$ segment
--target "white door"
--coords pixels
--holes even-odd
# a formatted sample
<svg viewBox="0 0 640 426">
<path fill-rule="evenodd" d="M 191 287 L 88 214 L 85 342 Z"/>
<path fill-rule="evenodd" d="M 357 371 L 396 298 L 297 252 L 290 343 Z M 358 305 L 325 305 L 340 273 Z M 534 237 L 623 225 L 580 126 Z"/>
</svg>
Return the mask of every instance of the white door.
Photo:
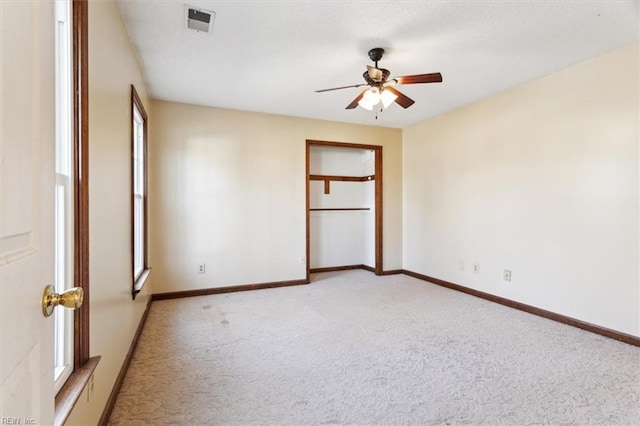
<svg viewBox="0 0 640 426">
<path fill-rule="evenodd" d="M 54 4 L 49 1 L 12 1 L 0 0 L 0 78 L 1 82 L 0 141 L 1 172 L 0 179 L 0 347 L 1 351 L 0 380 L 0 424 L 52 424 L 54 409 L 53 361 L 53 340 L 54 324 L 53 317 L 45 318 L 42 313 L 41 303 L 43 288 L 54 281 L 54 212 L 53 207 L 55 122 L 54 87 Z"/>
</svg>

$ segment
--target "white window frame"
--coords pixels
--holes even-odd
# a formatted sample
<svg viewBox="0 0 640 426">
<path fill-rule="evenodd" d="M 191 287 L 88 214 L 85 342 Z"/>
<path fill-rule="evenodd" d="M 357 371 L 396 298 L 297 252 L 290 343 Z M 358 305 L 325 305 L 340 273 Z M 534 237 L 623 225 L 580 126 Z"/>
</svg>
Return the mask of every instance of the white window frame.
<svg viewBox="0 0 640 426">
<path fill-rule="evenodd" d="M 73 152 L 72 51 L 72 4 L 70 0 L 55 0 L 55 92 L 56 104 L 55 167 L 56 177 L 54 193 L 55 205 L 55 282 L 56 292 L 61 293 L 74 286 L 74 201 Z M 56 393 L 62 388 L 74 370 L 74 317 L 72 309 L 55 309 L 54 314 L 54 355 L 54 387 Z"/>
<path fill-rule="evenodd" d="M 147 225 L 147 146 L 147 114 L 133 84 L 131 90 L 131 114 L 132 126 L 131 130 L 132 148 L 132 195 L 131 199 L 132 207 L 132 265 L 133 285 L 132 294 L 133 298 L 140 292 L 148 276 L 149 269 L 147 262 L 148 258 Z"/>
</svg>

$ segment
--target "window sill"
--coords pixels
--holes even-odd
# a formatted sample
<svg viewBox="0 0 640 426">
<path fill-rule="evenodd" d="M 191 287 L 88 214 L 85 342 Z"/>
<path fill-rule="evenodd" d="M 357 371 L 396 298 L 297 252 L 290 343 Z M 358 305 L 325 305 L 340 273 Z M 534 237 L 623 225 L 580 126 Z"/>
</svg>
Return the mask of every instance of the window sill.
<svg viewBox="0 0 640 426">
<path fill-rule="evenodd" d="M 143 270 L 139 277 L 138 278 L 134 283 L 132 291 L 132 299 L 136 300 L 135 299 L 136 295 L 141 291 L 148 279 L 151 271 L 151 267 L 147 269 Z"/>
<path fill-rule="evenodd" d="M 69 416 L 94 372 L 102 356 L 96 356 L 91 358 L 81 367 L 74 371 L 55 397 L 54 425 L 63 425 Z"/>
</svg>

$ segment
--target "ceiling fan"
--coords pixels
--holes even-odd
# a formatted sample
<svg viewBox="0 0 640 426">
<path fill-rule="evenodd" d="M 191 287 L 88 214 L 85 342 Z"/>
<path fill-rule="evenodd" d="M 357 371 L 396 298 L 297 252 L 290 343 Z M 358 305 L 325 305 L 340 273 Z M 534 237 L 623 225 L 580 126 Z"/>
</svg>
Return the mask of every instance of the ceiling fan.
<svg viewBox="0 0 640 426">
<path fill-rule="evenodd" d="M 370 86 L 364 90 L 345 108 L 352 109 L 359 105 L 367 110 L 371 110 L 382 101 L 383 108 L 387 108 L 393 101 L 402 107 L 406 109 L 416 102 L 393 87 L 397 85 L 429 83 L 438 83 L 443 81 L 441 73 L 434 73 L 403 76 L 389 78 L 390 74 L 389 70 L 378 67 L 378 62 L 382 57 L 384 53 L 384 49 L 380 48 L 373 48 L 368 53 L 369 58 L 375 63 L 375 68 L 367 64 L 367 71 L 363 72 L 363 77 L 366 83 L 352 85 L 319 90 L 314 91 L 317 93 L 364 86 Z"/>
</svg>

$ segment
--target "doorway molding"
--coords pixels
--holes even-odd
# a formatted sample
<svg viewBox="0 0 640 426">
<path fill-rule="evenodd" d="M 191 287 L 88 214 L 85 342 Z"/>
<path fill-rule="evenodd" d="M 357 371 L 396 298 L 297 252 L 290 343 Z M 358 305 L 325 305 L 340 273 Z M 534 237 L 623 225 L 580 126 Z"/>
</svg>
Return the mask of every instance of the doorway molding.
<svg viewBox="0 0 640 426">
<path fill-rule="evenodd" d="M 375 162 L 374 167 L 374 196 L 375 214 L 374 218 L 375 228 L 374 235 L 375 243 L 375 265 L 372 271 L 377 275 L 383 275 L 383 197 L 382 146 L 376 145 L 327 141 L 307 139 L 305 152 L 306 160 L 306 170 L 305 174 L 306 184 L 306 281 L 310 282 L 310 199 L 310 147 L 329 147 L 349 149 L 372 150 L 374 153 Z"/>
</svg>

